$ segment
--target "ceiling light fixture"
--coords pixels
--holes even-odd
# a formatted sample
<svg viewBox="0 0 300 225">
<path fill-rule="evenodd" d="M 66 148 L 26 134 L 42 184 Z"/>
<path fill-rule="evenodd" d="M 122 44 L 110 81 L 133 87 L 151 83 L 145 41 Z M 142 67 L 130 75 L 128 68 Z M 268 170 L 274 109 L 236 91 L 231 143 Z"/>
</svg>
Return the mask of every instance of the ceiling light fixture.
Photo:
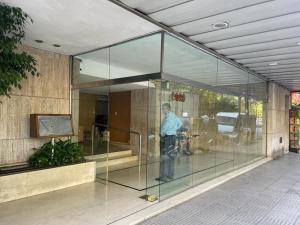
<svg viewBox="0 0 300 225">
<path fill-rule="evenodd" d="M 273 62 L 268 64 L 271 66 L 275 66 L 278 65 L 278 62 Z"/>
<path fill-rule="evenodd" d="M 212 24 L 212 27 L 215 29 L 224 29 L 229 27 L 229 23 L 224 21 L 225 22 L 218 22 L 214 24 Z"/>
<path fill-rule="evenodd" d="M 297 45 L 300 45 L 300 42 L 298 42 Z"/>
<path fill-rule="evenodd" d="M 39 43 L 43 43 L 45 41 L 41 40 L 35 40 L 35 42 Z"/>
<path fill-rule="evenodd" d="M 57 44 L 53 44 L 54 47 L 61 47 L 61 45 Z"/>
</svg>

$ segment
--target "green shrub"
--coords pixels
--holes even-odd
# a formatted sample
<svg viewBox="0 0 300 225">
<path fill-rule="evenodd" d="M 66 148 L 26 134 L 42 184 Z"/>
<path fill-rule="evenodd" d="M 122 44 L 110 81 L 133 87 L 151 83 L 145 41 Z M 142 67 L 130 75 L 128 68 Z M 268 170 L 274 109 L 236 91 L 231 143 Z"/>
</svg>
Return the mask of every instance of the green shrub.
<svg viewBox="0 0 300 225">
<path fill-rule="evenodd" d="M 0 96 L 3 95 L 10 96 L 10 93 L 14 87 L 21 89 L 22 80 L 27 79 L 28 75 L 38 76 L 39 74 L 36 68 L 37 63 L 35 58 L 27 53 L 23 51 L 18 51 L 18 47 L 22 44 L 22 41 L 25 36 L 25 29 L 28 24 L 33 22 L 31 18 L 24 12 L 18 7 L 13 7 L 1 2 L 0 3 Z"/>
<path fill-rule="evenodd" d="M 84 156 L 80 146 L 78 143 L 72 143 L 71 140 L 64 141 L 60 140 L 57 141 L 56 140 L 54 146 L 49 142 L 45 144 L 32 155 L 29 159 L 29 163 L 31 167 L 36 168 L 44 168 L 55 167 L 73 164 L 83 162 L 85 162 Z M 52 149 L 54 149 L 54 151 L 52 154 Z"/>
</svg>

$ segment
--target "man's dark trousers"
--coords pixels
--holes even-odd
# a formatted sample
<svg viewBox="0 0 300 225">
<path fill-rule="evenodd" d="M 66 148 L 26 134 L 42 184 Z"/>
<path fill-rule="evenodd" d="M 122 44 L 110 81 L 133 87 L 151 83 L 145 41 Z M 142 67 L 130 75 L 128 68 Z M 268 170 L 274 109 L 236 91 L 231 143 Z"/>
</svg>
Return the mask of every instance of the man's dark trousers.
<svg viewBox="0 0 300 225">
<path fill-rule="evenodd" d="M 174 177 L 174 158 L 169 154 L 168 154 L 171 150 L 171 152 L 175 149 L 176 141 L 176 135 L 166 135 L 163 137 L 161 137 L 160 144 L 160 178 L 166 178 L 173 179 Z"/>
</svg>

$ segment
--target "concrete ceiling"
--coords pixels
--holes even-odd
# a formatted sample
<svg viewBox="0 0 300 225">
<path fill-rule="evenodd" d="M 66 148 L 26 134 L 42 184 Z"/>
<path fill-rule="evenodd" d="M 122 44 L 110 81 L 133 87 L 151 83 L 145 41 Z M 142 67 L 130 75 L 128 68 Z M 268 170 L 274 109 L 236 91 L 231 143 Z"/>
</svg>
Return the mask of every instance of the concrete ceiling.
<svg viewBox="0 0 300 225">
<path fill-rule="evenodd" d="M 214 0 L 156 0 L 152 1 L 146 0 L 121 0 L 122 3 L 146 15 L 152 19 L 193 40 L 245 66 L 270 79 L 275 81 L 292 90 L 300 90 L 300 0 L 232 0 L 228 1 Z M 215 29 L 212 25 L 220 22 L 227 22 L 230 27 L 223 29 Z"/>
<path fill-rule="evenodd" d="M 139 36 L 154 32 L 161 29 L 159 27 L 129 12 L 106 0 L 4 0 L 3 2 L 13 6 L 17 6 L 23 9 L 33 19 L 34 23 L 27 25 L 26 36 L 24 43 L 31 46 L 68 55 L 72 55 L 97 48 L 109 45 Z M 45 42 L 40 44 L 34 40 L 42 40 Z M 58 48 L 53 46 L 53 44 L 58 44 L 62 46 Z"/>
<path fill-rule="evenodd" d="M 279 83 L 292 90 L 300 90 L 300 0 L 232 0 L 228 1 L 210 0 L 119 0 L 127 6 L 140 12 L 152 19 L 166 26 L 190 39 L 199 43 L 249 68 L 266 77 Z M 34 47 L 68 55 L 72 55 L 112 44 L 157 31 L 162 28 L 112 3 L 118 0 L 88 0 L 83 1 L 77 0 L 3 0 L 7 4 L 20 7 L 33 18 L 34 23 L 28 25 L 24 43 Z M 212 25 L 219 22 L 228 22 L 229 27 L 225 29 L 214 29 Z M 40 44 L 34 41 L 38 39 L 45 42 Z M 52 46 L 59 43 L 59 48 Z"/>
</svg>

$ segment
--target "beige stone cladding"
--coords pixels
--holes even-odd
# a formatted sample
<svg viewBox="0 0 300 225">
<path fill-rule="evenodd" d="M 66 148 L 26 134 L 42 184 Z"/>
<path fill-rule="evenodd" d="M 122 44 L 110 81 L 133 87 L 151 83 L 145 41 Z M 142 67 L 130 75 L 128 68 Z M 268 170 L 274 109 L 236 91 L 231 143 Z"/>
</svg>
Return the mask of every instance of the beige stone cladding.
<svg viewBox="0 0 300 225">
<path fill-rule="evenodd" d="M 30 138 L 29 129 L 29 115 L 32 113 L 51 113 L 66 114 L 70 113 L 69 106 L 69 91 L 70 86 L 69 79 L 69 56 L 42 50 L 26 46 L 22 46 L 21 49 L 32 55 L 37 61 L 37 68 L 40 73 L 40 77 L 35 77 L 29 76 L 28 79 L 23 81 L 21 90 L 17 89 L 13 90 L 10 98 L 3 96 L 0 97 L 1 104 L 0 105 L 0 166 L 11 164 L 18 164 L 26 162 L 28 158 L 32 153 L 32 149 L 40 146 L 50 139 L 36 139 Z"/>
<path fill-rule="evenodd" d="M 285 101 L 288 101 L 289 91 L 283 87 L 273 82 L 269 83 L 268 96 L 268 104 L 266 105 L 267 115 L 267 155 L 270 157 L 276 158 L 277 156 L 282 154 L 288 152 L 289 142 L 289 110 L 288 106 L 289 104 Z M 280 143 L 280 137 L 282 137 L 282 143 Z"/>
<path fill-rule="evenodd" d="M 95 176 L 96 166 L 95 162 L 86 162 L 88 163 L 83 163 L 66 166 L 59 167 L 40 170 L 21 173 L 3 176 L 0 176 L 0 203 L 14 200 L 35 195 L 57 190 L 85 183 L 92 182 L 95 180 Z"/>
</svg>

